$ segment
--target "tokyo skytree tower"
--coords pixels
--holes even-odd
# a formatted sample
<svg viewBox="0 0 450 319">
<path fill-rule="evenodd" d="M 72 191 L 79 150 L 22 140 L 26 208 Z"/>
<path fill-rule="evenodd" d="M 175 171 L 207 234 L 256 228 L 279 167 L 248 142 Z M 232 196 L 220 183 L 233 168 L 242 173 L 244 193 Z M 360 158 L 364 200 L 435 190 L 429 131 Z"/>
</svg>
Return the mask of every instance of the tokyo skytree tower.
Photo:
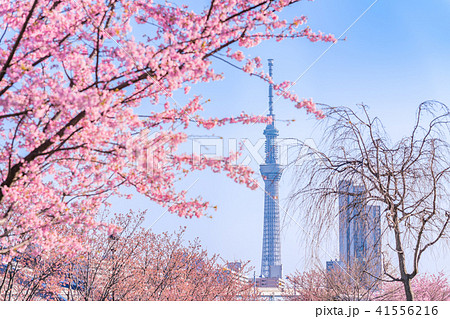
<svg viewBox="0 0 450 319">
<path fill-rule="evenodd" d="M 267 278 L 282 278 L 281 252 L 280 231 L 279 194 L 279 182 L 283 170 L 283 166 L 277 163 L 278 157 L 278 147 L 276 139 L 279 133 L 275 126 L 275 117 L 273 111 L 273 85 L 269 84 L 269 115 L 273 119 L 272 123 L 267 125 L 264 132 L 266 138 L 265 147 L 265 163 L 260 166 L 260 171 L 264 181 L 265 185 L 264 216 L 263 242 L 262 253 L 261 276 Z M 273 60 L 269 58 L 269 75 L 272 77 Z"/>
</svg>

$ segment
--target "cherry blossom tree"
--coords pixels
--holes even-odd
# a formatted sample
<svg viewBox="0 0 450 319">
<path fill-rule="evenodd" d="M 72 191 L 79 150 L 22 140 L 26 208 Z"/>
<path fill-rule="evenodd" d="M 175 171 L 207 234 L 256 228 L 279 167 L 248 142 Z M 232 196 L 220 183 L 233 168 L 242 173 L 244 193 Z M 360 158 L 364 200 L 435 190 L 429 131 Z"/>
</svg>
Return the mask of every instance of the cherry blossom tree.
<svg viewBox="0 0 450 319">
<path fill-rule="evenodd" d="M 27 251 L 15 257 L 8 262 L 0 265 L 0 300 L 6 301 L 19 300 L 23 301 L 38 300 L 60 300 L 59 295 L 64 276 L 68 269 L 66 256 L 47 251 L 35 256 L 30 248 Z"/>
<path fill-rule="evenodd" d="M 217 255 L 211 256 L 203 249 L 198 241 L 185 242 L 183 238 L 184 229 L 174 234 L 165 233 L 158 235 L 138 227 L 143 220 L 129 215 L 120 217 L 114 222 L 124 229 L 115 237 L 108 236 L 103 232 L 98 231 L 90 238 L 92 251 L 78 255 L 67 276 L 67 288 L 63 294 L 70 300 L 232 300 L 253 298 L 252 284 L 245 276 L 245 266 L 240 270 L 233 270 L 220 263 Z"/>
<path fill-rule="evenodd" d="M 421 301 L 450 301 L 450 285 L 447 276 L 441 272 L 437 274 L 420 274 L 412 280 L 411 285 L 416 300 Z M 388 282 L 383 284 L 382 288 L 373 299 L 376 300 L 403 301 L 406 299 L 405 292 L 401 284 L 397 282 Z"/>
<path fill-rule="evenodd" d="M 112 222 L 121 227 L 121 232 L 112 237 L 98 229 L 93 230 L 87 235 L 83 237 L 90 249 L 73 255 L 64 255 L 46 252 L 33 258 L 30 250 L 12 260 L 0 269 L 0 296 L 2 300 L 76 300 L 80 301 L 125 300 L 252 300 L 256 298 L 252 283 L 246 277 L 248 270 L 245 263 L 238 269 L 232 269 L 222 262 L 217 255 L 210 256 L 198 241 L 184 242 L 184 229 L 172 234 L 166 233 L 157 235 L 140 227 L 143 220 L 143 215 L 129 214 L 117 216 Z"/>
<path fill-rule="evenodd" d="M 175 189 L 175 181 L 193 171 L 209 167 L 215 172 L 224 171 L 230 178 L 251 188 L 257 187 L 248 168 L 232 165 L 230 159 L 211 160 L 178 153 L 176 148 L 188 138 L 184 130 L 193 125 L 207 129 L 231 123 L 270 122 L 270 118 L 242 113 L 234 117 L 220 118 L 203 118 L 199 113 L 205 105 L 201 96 L 188 96 L 190 85 L 218 80 L 224 76 L 213 71 L 212 58 L 220 53 L 222 58 L 240 65 L 243 71 L 273 82 L 262 70 L 261 58 L 246 58 L 241 49 L 251 48 L 268 39 L 305 38 L 311 41 L 336 41 L 333 36 L 311 31 L 304 15 L 287 22 L 279 17 L 280 13 L 300 0 L 252 1 L 234 0 L 211 0 L 203 11 L 196 13 L 186 5 L 168 2 L 160 3 L 150 0 L 78 0 L 74 1 L 46 0 L 2 1 L 0 6 L 0 103 L 0 255 L 7 261 L 22 253 L 32 244 L 35 249 L 74 252 L 82 249 L 77 233 L 95 227 L 107 228 L 111 235 L 115 227 L 99 224 L 95 216 L 106 207 L 111 196 L 131 196 L 127 190 L 133 189 L 182 217 L 201 216 L 210 204 L 200 198 L 189 198 L 186 191 Z M 324 116 L 311 100 L 303 100 L 286 90 L 290 82 L 276 84 L 276 93 L 320 118 Z M 182 106 L 174 100 L 173 93 L 182 89 L 190 102 Z M 146 35 L 139 41 L 131 33 L 137 28 L 145 29 Z M 142 150 L 152 155 L 142 157 Z"/>
</svg>

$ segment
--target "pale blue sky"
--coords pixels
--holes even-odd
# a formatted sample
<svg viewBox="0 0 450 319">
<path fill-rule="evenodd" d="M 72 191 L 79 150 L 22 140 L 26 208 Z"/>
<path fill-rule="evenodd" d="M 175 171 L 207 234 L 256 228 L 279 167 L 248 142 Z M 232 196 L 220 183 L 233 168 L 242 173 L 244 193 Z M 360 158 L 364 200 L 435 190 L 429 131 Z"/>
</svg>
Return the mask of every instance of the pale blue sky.
<svg viewBox="0 0 450 319">
<path fill-rule="evenodd" d="M 417 106 L 424 100 L 434 99 L 450 105 L 450 61 L 448 57 L 450 46 L 450 0 L 419 1 L 415 0 L 379 0 L 346 34 L 347 40 L 336 44 L 302 77 L 293 89 L 301 96 L 333 106 L 345 105 L 351 107 L 362 102 L 370 106 L 372 114 L 380 116 L 392 137 L 397 138 L 409 130 Z M 198 237 L 210 253 L 218 253 L 226 259 L 251 260 L 258 276 L 260 272 L 263 220 L 263 203 L 264 193 L 260 190 L 252 191 L 234 183 L 225 176 L 206 172 L 198 172 L 180 184 L 180 188 L 188 187 L 198 179 L 189 191 L 192 196 L 198 195 L 218 205 L 218 211 L 211 214 L 213 218 L 205 218 L 186 220 L 167 213 L 158 220 L 153 227 L 154 232 L 172 231 L 183 225 L 187 226 L 187 239 Z M 204 114 L 216 116 L 238 115 L 244 109 L 247 113 L 260 114 L 267 108 L 267 85 L 261 80 L 243 73 L 219 61 L 214 61 L 215 69 L 224 72 L 225 77 L 223 81 L 195 86 L 191 90 L 192 94 L 201 94 L 207 99 L 211 99 Z M 294 80 L 331 44 L 311 43 L 303 38 L 281 42 L 270 41 L 245 52 L 248 56 L 261 56 L 265 62 L 269 57 L 274 59 L 275 81 Z M 370 0 L 318 0 L 314 2 L 304 1 L 285 12 L 286 17 L 308 15 L 311 28 L 338 36 L 352 24 L 374 1 Z M 278 122 L 280 137 L 317 140 L 321 135 L 321 129 L 316 127 L 316 120 L 306 115 L 303 110 L 296 110 L 290 103 L 280 100 L 274 105 L 278 119 L 296 119 L 290 126 Z M 283 224 L 282 237 L 282 261 L 285 276 L 296 269 L 303 270 L 308 266 L 308 253 L 302 242 L 303 230 L 287 218 Z M 264 125 L 243 126 L 235 125 L 209 131 L 196 129 L 188 131 L 193 135 L 215 135 L 225 138 L 249 138 L 254 144 L 262 136 Z M 114 201 L 112 210 L 148 209 L 147 226 L 151 225 L 166 210 L 139 196 L 131 201 Z M 426 271 L 433 272 L 444 270 L 450 259 L 444 259 L 445 254 L 436 251 L 432 257 L 428 256 L 422 265 Z M 280 196 L 282 204 L 291 191 L 292 173 L 287 172 L 281 181 Z M 323 255 L 323 260 L 337 257 L 337 246 L 330 242 L 321 244 L 330 256 Z M 299 218 L 300 212 L 289 211 L 295 218 Z M 181 94 L 174 97 L 182 103 L 184 98 Z M 201 8 L 200 1 L 195 1 L 195 9 Z M 250 165 L 258 172 L 258 167 L 254 161 Z M 228 147 L 225 141 L 225 154 Z"/>
</svg>

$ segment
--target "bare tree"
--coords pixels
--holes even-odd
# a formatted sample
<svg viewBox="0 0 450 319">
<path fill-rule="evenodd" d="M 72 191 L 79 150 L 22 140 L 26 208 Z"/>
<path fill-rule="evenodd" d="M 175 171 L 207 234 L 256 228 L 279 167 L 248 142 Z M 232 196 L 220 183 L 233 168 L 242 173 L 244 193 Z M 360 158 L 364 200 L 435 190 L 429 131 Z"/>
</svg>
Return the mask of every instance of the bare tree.
<svg viewBox="0 0 450 319">
<path fill-rule="evenodd" d="M 383 239 L 384 256 L 396 256 L 398 266 L 388 269 L 388 258 L 383 258 L 383 270 L 380 275 L 369 274 L 379 280 L 402 282 L 407 300 L 413 300 L 414 296 L 411 287 L 411 280 L 418 274 L 420 261 L 427 250 L 443 239 L 448 239 L 448 227 L 450 219 L 449 207 L 450 149 L 448 139 L 450 114 L 447 106 L 435 101 L 428 101 L 421 104 L 416 112 L 414 124 L 410 133 L 395 142 L 390 139 L 379 118 L 370 116 L 367 107 L 363 105 L 359 111 L 344 107 L 327 109 L 327 126 L 323 148 L 325 152 L 314 151 L 314 159 L 306 161 L 299 168 L 297 183 L 291 202 L 299 207 L 308 223 L 315 226 L 316 240 L 322 238 L 332 225 L 336 224 L 337 204 L 343 194 L 342 181 L 358 185 L 357 191 L 347 189 L 345 195 L 355 199 L 347 204 L 352 205 L 357 213 L 351 218 L 360 218 L 366 210 L 357 207 L 375 205 L 380 206 L 381 226 L 380 232 Z"/>
</svg>

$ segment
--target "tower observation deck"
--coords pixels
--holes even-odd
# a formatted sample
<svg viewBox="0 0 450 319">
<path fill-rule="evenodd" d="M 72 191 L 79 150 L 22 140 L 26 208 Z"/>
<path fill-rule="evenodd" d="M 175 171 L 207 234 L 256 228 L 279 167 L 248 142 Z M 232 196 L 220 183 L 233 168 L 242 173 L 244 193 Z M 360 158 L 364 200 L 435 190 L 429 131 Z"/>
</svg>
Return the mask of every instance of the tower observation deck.
<svg viewBox="0 0 450 319">
<path fill-rule="evenodd" d="M 272 123 L 267 125 L 264 132 L 266 138 L 265 147 L 265 163 L 260 166 L 260 171 L 264 181 L 265 185 L 264 216 L 263 241 L 262 252 L 261 277 L 272 278 L 282 278 L 281 252 L 280 231 L 279 194 L 279 182 L 283 170 L 283 166 L 277 163 L 278 157 L 278 147 L 276 139 L 279 133 L 275 126 L 275 116 L 273 112 L 273 85 L 269 84 L 269 112 L 268 116 L 272 117 Z M 273 60 L 269 58 L 269 75 L 273 77 Z"/>
</svg>

